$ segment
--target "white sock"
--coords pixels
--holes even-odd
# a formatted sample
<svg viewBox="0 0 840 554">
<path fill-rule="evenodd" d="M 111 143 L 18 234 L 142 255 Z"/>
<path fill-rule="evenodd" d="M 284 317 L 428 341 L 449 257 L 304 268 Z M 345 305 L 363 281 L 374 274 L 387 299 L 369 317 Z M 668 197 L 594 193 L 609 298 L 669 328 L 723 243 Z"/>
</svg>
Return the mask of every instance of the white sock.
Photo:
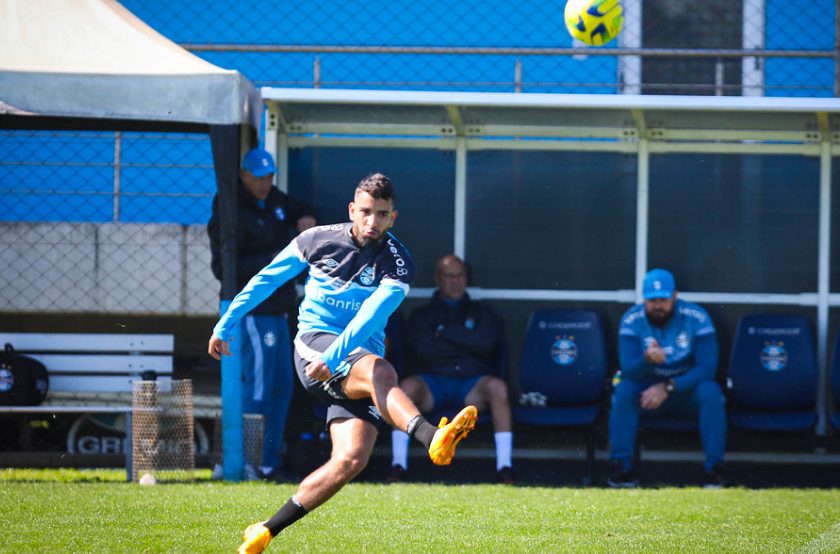
<svg viewBox="0 0 840 554">
<path fill-rule="evenodd" d="M 398 465 L 407 471 L 408 467 L 408 451 L 410 439 L 409 435 L 407 433 L 394 429 L 396 430 L 392 430 L 392 465 Z"/>
<path fill-rule="evenodd" d="M 512 467 L 512 432 L 498 432 L 494 433 L 494 437 L 496 450 L 497 470 L 498 471 L 505 467 Z"/>
</svg>

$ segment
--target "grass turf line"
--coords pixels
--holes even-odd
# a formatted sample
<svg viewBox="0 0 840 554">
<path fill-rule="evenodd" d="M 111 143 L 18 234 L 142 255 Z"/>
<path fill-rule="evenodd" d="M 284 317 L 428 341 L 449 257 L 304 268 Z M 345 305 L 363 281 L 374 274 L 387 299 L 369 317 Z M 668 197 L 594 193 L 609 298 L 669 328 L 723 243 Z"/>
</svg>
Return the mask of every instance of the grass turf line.
<svg viewBox="0 0 840 554">
<path fill-rule="evenodd" d="M 496 485 L 434 485 L 418 484 L 382 485 L 362 483 L 349 485 L 332 500 L 278 536 L 267 552 L 494 552 L 790 552 L 805 547 L 834 528 L 840 518 L 840 490 L 783 489 L 710 491 L 697 488 L 615 490 L 588 488 L 509 487 Z M 165 484 L 149 487 L 124 482 L 124 474 L 116 470 L 0 470 L 0 514 L 5 522 L 0 528 L 0 552 L 119 552 L 134 553 L 181 552 L 204 553 L 233 552 L 246 525 L 269 516 L 294 492 L 294 486 L 257 483 L 218 483 L 205 480 L 194 483 Z"/>
</svg>

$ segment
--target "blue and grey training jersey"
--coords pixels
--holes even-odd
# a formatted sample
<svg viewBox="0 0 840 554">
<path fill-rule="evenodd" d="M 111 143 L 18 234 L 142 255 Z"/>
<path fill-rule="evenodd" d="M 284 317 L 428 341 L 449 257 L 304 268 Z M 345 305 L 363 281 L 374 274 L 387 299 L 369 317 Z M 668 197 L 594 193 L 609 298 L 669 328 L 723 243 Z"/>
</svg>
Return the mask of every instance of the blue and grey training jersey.
<svg viewBox="0 0 840 554">
<path fill-rule="evenodd" d="M 713 378 L 717 360 L 717 347 L 716 332 L 710 317 L 704 309 L 696 304 L 678 299 L 675 304 L 674 313 L 670 320 L 662 327 L 652 326 L 645 314 L 643 303 L 633 306 L 623 315 L 619 329 L 619 357 L 622 375 L 626 377 L 640 379 L 647 378 L 660 379 L 675 378 L 678 384 L 686 383 L 688 389 L 695 384 L 698 378 Z M 663 364 L 649 367 L 644 359 L 644 352 L 655 339 L 665 353 L 666 359 Z M 687 375 L 694 372 L 698 375 Z"/>
<path fill-rule="evenodd" d="M 341 361 L 354 349 L 361 347 L 380 355 L 384 355 L 384 329 L 388 319 L 406 296 L 415 273 L 414 264 L 407 250 L 390 232 L 380 241 L 359 247 L 351 235 L 352 223 L 314 227 L 302 233 L 277 255 L 272 262 L 255 275 L 235 298 L 214 329 L 214 334 L 223 340 L 230 340 L 233 329 L 240 319 L 282 284 L 309 268 L 309 273 L 305 286 L 305 296 L 299 308 L 298 335 L 315 332 L 329 332 L 339 336 L 321 356 L 333 373 L 346 373 L 350 369 Z"/>
</svg>

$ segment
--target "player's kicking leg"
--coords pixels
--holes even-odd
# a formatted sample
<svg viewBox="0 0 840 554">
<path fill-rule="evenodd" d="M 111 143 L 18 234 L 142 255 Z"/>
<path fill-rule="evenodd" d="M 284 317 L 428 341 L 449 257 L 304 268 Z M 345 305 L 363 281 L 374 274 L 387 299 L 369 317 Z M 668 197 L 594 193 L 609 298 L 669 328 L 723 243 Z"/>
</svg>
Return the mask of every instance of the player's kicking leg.
<svg viewBox="0 0 840 554">
<path fill-rule="evenodd" d="M 354 364 L 348 377 L 343 381 L 342 388 L 348 398 L 371 398 L 385 421 L 393 427 L 402 430 L 422 443 L 427 450 L 433 463 L 437 465 L 449 465 L 453 459 L 458 443 L 474 429 L 478 410 L 473 406 L 467 406 L 449 422 L 443 417 L 437 428 L 428 422 L 420 413 L 418 408 L 398 385 L 398 378 L 391 364 L 382 358 L 371 354 L 360 359 Z"/>
<path fill-rule="evenodd" d="M 347 376 L 339 381 L 317 381 L 306 372 L 321 373 L 325 368 L 312 367 L 320 363 L 320 354 L 333 343 L 336 337 L 327 333 L 311 333 L 295 339 L 295 366 L 302 384 L 306 390 L 315 394 L 325 394 L 325 387 L 333 399 L 371 402 L 386 423 L 396 429 L 403 430 L 423 444 L 433 462 L 438 465 L 447 465 L 451 463 L 457 444 L 471 432 L 475 425 L 477 410 L 474 406 L 468 406 L 453 418 L 452 422 L 441 421 L 437 427 L 427 421 L 413 402 L 399 386 L 397 373 L 388 361 L 379 356 L 360 348 L 352 353 L 344 360 L 352 366 Z"/>
<path fill-rule="evenodd" d="M 370 422 L 355 418 L 333 420 L 329 426 L 332 445 L 330 459 L 304 479 L 291 499 L 273 516 L 266 521 L 249 526 L 245 531 L 242 544 L 237 551 L 240 554 L 255 554 L 263 552 L 274 536 L 328 500 L 359 473 L 366 465 L 373 450 L 378 432 L 376 426 Z"/>
<path fill-rule="evenodd" d="M 465 407 L 449 424 L 444 417 L 437 428 L 423 418 L 416 406 L 397 385 L 397 375 L 391 364 L 378 356 L 367 353 L 355 358 L 348 376 L 337 385 L 341 390 L 332 390 L 333 397 L 362 402 L 372 410 L 354 414 L 346 419 L 331 419 L 330 430 L 333 447 L 330 460 L 303 480 L 294 496 L 271 518 L 265 522 L 252 525 L 246 530 L 243 543 L 238 550 L 239 554 L 254 554 L 263 552 L 272 537 L 329 499 L 364 468 L 373 449 L 377 434 L 377 424 L 366 420 L 374 412 L 390 425 L 402 429 L 421 442 L 428 451 L 433 463 L 444 466 L 450 464 L 457 445 L 474 428 L 477 412 L 474 406 Z M 323 385 L 301 375 L 305 363 L 296 348 L 296 368 L 306 390 Z M 371 400 L 376 410 L 369 405 Z"/>
</svg>

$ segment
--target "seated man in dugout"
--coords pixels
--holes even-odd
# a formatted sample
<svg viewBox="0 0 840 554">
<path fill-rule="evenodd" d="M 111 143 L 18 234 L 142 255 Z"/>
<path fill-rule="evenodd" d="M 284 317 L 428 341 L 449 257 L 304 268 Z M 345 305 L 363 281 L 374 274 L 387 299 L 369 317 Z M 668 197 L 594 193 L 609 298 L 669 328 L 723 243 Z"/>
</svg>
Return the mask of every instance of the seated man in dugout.
<svg viewBox="0 0 840 554">
<path fill-rule="evenodd" d="M 633 465 L 633 454 L 640 417 L 670 416 L 697 418 L 705 457 L 704 488 L 724 487 L 723 462 L 726 437 L 725 399 L 715 378 L 718 358 L 718 346 L 715 328 L 707 312 L 698 305 L 678 299 L 673 274 L 663 269 L 653 269 L 647 273 L 643 283 L 643 303 L 635 305 L 625 312 L 620 322 L 618 347 L 620 371 L 615 376 L 609 425 L 610 456 L 613 468 L 607 484 L 612 487 L 636 487 L 638 482 Z"/>
<path fill-rule="evenodd" d="M 435 282 L 438 287 L 429 303 L 417 308 L 411 313 L 408 324 L 407 348 L 412 354 L 417 366 L 410 369 L 415 373 L 402 379 L 399 385 L 423 413 L 451 409 L 456 411 L 463 401 L 474 405 L 481 411 L 487 407 L 491 409 L 495 443 L 497 480 L 501 483 L 510 484 L 515 480 L 512 465 L 512 422 L 507 383 L 499 377 L 498 356 L 501 346 L 506 353 L 503 321 L 490 307 L 471 299 L 466 290 L 468 277 L 466 264 L 455 255 L 449 254 L 439 259 L 436 265 Z M 409 436 L 395 429 L 392 434 L 393 462 L 387 482 L 399 482 L 407 478 Z"/>
</svg>

